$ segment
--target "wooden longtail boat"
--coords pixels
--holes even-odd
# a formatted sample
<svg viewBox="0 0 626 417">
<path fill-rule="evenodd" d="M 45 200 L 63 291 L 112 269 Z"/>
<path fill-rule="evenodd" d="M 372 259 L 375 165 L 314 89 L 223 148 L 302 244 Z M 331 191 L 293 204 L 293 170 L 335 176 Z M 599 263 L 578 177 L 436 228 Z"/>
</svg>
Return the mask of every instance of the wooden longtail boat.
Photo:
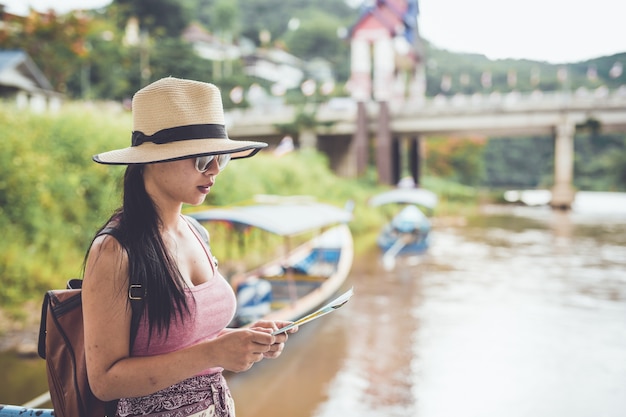
<svg viewBox="0 0 626 417">
<path fill-rule="evenodd" d="M 351 212 L 331 205 L 300 198 L 266 198 L 254 205 L 215 209 L 189 214 L 210 229 L 212 223 L 227 223 L 242 234 L 250 228 L 256 228 L 268 233 L 281 236 L 283 241 L 283 253 L 272 260 L 230 279 L 238 299 L 238 310 L 233 326 L 243 326 L 258 319 L 277 320 L 295 320 L 327 302 L 344 284 L 351 268 L 353 259 L 353 239 L 347 223 L 353 218 Z M 311 239 L 292 249 L 293 242 L 298 236 L 315 231 Z"/>
<path fill-rule="evenodd" d="M 425 212 L 432 212 L 438 201 L 437 195 L 428 190 L 419 188 L 397 188 L 376 195 L 370 199 L 369 205 L 375 207 L 392 204 L 402 206 L 401 210 L 383 227 L 377 239 L 377 243 L 383 253 L 383 263 L 386 269 L 393 269 L 396 256 L 422 254 L 428 250 L 430 243 L 431 222 Z"/>
</svg>

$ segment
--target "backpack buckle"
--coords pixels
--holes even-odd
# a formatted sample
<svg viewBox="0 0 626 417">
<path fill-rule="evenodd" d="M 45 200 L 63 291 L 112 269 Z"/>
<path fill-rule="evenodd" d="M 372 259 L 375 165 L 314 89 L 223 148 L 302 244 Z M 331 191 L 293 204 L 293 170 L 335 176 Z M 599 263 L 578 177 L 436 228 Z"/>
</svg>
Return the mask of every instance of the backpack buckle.
<svg viewBox="0 0 626 417">
<path fill-rule="evenodd" d="M 130 284 L 128 292 L 128 296 L 130 300 L 141 300 L 143 299 L 145 295 L 145 291 L 142 291 L 142 285 L 140 284 Z"/>
</svg>

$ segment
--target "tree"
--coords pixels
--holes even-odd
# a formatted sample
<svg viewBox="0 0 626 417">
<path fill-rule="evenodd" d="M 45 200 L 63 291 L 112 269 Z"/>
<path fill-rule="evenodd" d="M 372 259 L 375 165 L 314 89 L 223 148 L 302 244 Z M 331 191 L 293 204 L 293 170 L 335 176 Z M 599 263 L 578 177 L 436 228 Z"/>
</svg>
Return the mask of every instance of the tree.
<svg viewBox="0 0 626 417">
<path fill-rule="evenodd" d="M 211 25 L 215 34 L 226 42 L 231 42 L 236 34 L 238 33 L 239 19 L 239 6 L 237 0 L 216 0 L 211 9 L 212 14 Z"/>
<path fill-rule="evenodd" d="M 113 4 L 120 9 L 120 20 L 118 24 L 124 27 L 129 18 L 136 17 L 139 21 L 141 28 L 149 32 L 151 36 L 166 37 L 174 37 L 179 36 L 182 31 L 191 21 L 191 12 L 178 0 L 114 0 Z"/>
<path fill-rule="evenodd" d="M 614 173 L 615 191 L 626 191 L 626 138 L 623 141 L 623 146 L 621 150 L 612 154 L 611 166 L 610 171 Z"/>
<path fill-rule="evenodd" d="M 212 67 L 208 61 L 196 55 L 191 45 L 179 38 L 167 38 L 157 42 L 151 50 L 150 64 L 151 70 L 151 78 L 155 80 L 163 77 L 172 76 L 180 78 L 185 78 L 208 82 L 212 82 L 213 75 L 211 71 Z"/>
<path fill-rule="evenodd" d="M 338 38 L 337 31 L 341 24 L 339 20 L 334 17 L 322 11 L 317 11 L 310 14 L 306 20 L 302 20 L 298 28 L 285 34 L 285 38 L 289 51 L 293 54 L 303 59 L 309 59 L 319 57 L 323 57 L 330 60 L 336 59 L 339 53 L 350 53 L 346 48 L 342 48 L 343 41 Z"/>
<path fill-rule="evenodd" d="M 113 23 L 111 19 L 98 16 L 90 23 L 86 39 L 89 53 L 81 62 L 81 69 L 72 73 L 67 84 L 68 92 L 71 96 L 86 99 L 116 99 L 120 100 L 130 96 L 137 89 L 138 85 L 132 83 L 135 58 L 132 53 L 133 51 L 124 45 L 122 41 L 123 33 Z"/>
<path fill-rule="evenodd" d="M 486 140 L 482 138 L 434 138 L 427 141 L 426 167 L 428 175 L 440 177 L 459 182 L 465 185 L 471 185 L 476 186 L 480 184 L 484 177 L 485 173 L 484 159 L 483 157 Z"/>
<path fill-rule="evenodd" d="M 43 72 L 56 91 L 67 92 L 67 80 L 80 70 L 82 61 L 88 56 L 89 52 L 85 41 L 91 19 L 85 16 L 72 13 L 58 17 L 53 11 L 43 14 L 31 10 L 29 14 L 20 25 L 14 25 L 11 30 L 7 24 L 0 29 L 0 47 L 7 49 L 20 49 L 25 51 Z"/>
</svg>

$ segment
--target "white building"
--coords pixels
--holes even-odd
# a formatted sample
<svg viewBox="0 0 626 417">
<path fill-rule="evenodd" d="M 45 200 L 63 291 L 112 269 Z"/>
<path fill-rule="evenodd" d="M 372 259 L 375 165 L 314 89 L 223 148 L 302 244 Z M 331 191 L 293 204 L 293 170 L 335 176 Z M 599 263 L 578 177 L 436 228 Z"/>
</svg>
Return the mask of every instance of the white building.
<svg viewBox="0 0 626 417">
<path fill-rule="evenodd" d="M 63 95 L 55 91 L 48 80 L 28 55 L 24 51 L 18 50 L 0 50 L 0 98 L 4 101 L 14 102 L 19 109 L 29 109 L 34 112 L 55 111 L 59 109 L 62 103 Z"/>
</svg>

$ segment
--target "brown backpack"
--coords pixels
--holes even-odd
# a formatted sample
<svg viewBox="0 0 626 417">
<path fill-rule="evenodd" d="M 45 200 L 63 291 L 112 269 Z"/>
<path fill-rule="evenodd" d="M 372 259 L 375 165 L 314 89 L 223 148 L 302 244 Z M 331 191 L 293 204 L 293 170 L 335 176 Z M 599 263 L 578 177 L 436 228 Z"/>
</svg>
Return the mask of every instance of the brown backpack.
<svg viewBox="0 0 626 417">
<path fill-rule="evenodd" d="M 39 356 L 46 360 L 46 369 L 51 399 L 56 417 L 93 417 L 114 416 L 117 401 L 106 402 L 98 399 L 92 392 L 88 382 L 85 358 L 83 320 L 81 291 L 82 279 L 73 279 L 68 282 L 68 289 L 48 291 L 45 295 L 42 307 L 38 349 Z M 131 335 L 136 334 L 140 308 L 133 307 L 133 317 L 131 331 Z M 142 303 L 142 300 L 132 300 L 131 304 Z"/>
<path fill-rule="evenodd" d="M 55 416 L 62 417 L 114 417 L 118 400 L 106 402 L 98 399 L 92 392 L 88 382 L 85 357 L 82 300 L 82 279 L 70 279 L 65 290 L 51 290 L 46 293 L 43 300 L 38 345 L 38 355 L 46 361 L 47 379 Z M 130 344 L 132 348 L 143 306 L 143 297 L 141 285 L 131 280 L 129 287 L 129 297 L 132 308 L 132 315 L 130 337 Z M 99 233 L 115 235 L 115 229 L 105 228 Z"/>
</svg>

